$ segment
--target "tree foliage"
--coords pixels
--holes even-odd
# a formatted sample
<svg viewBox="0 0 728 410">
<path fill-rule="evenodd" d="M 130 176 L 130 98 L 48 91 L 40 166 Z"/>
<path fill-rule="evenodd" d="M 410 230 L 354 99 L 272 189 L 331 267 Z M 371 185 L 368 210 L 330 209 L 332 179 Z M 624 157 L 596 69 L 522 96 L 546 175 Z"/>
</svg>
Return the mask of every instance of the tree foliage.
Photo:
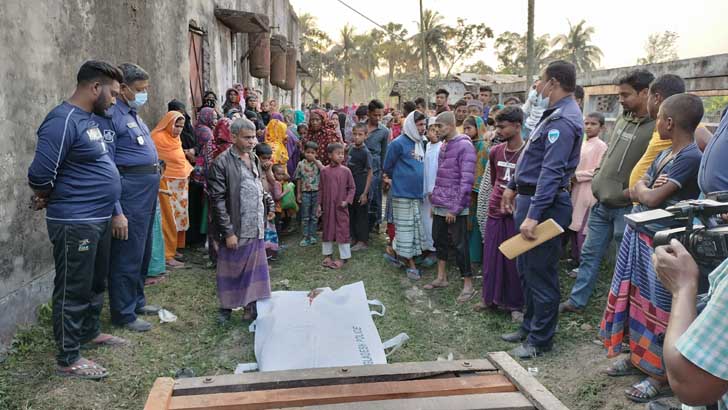
<svg viewBox="0 0 728 410">
<path fill-rule="evenodd" d="M 493 37 L 493 33 L 492 29 L 483 23 L 477 24 L 468 24 L 463 18 L 458 18 L 456 26 L 449 30 L 449 41 L 451 60 L 447 71 L 445 77 L 448 77 L 454 66 L 462 61 L 467 59 L 486 48 L 486 40 Z"/>
<path fill-rule="evenodd" d="M 665 31 L 662 33 L 656 33 L 650 34 L 644 46 L 645 56 L 637 60 L 637 64 L 643 65 L 675 60 L 678 59 L 677 48 L 676 43 L 679 37 L 677 33 L 670 31 Z"/>
<path fill-rule="evenodd" d="M 593 27 L 587 26 L 585 20 L 581 20 L 578 24 L 574 25 L 569 21 L 569 33 L 557 35 L 552 41 L 551 46 L 555 48 L 551 56 L 554 59 L 563 59 L 572 63 L 576 66 L 577 71 L 590 71 L 595 69 L 600 64 L 603 54 L 600 48 L 591 43 L 591 38 L 595 31 Z"/>
<path fill-rule="evenodd" d="M 510 74 L 525 75 L 527 66 L 527 36 L 512 32 L 507 31 L 498 36 L 495 42 L 496 54 L 499 64 L 499 72 L 506 74 Z M 536 73 L 540 72 L 548 63 L 551 59 L 550 36 L 546 34 L 534 38 L 534 69 Z"/>
</svg>

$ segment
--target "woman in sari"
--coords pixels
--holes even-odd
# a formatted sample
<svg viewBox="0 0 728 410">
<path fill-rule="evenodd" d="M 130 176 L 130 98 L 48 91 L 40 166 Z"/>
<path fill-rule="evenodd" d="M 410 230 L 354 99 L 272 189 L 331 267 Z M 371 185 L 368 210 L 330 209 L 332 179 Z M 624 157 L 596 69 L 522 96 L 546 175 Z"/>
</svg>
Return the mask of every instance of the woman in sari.
<svg viewBox="0 0 728 410">
<path fill-rule="evenodd" d="M 160 161 L 164 161 L 165 168 L 160 185 L 160 190 L 168 190 L 170 195 L 160 192 L 159 199 L 162 204 L 162 229 L 164 237 L 166 266 L 170 268 L 178 268 L 185 265 L 175 259 L 177 249 L 185 247 L 185 233 L 189 227 L 188 208 L 188 178 L 193 168 L 188 162 L 183 151 L 180 136 L 184 123 L 184 115 L 176 111 L 169 111 L 152 131 L 151 135 L 156 147 Z M 167 202 L 171 208 L 172 213 L 165 212 Z"/>
<path fill-rule="evenodd" d="M 283 116 L 279 113 L 271 114 L 270 121 L 266 127 L 264 141 L 266 143 L 270 146 L 273 152 L 271 158 L 274 164 L 278 164 L 286 166 L 289 156 L 286 146 L 287 142 L 287 134 L 288 128 L 283 120 Z"/>
<path fill-rule="evenodd" d="M 302 141 L 302 146 L 308 141 L 312 141 L 318 143 L 318 148 L 316 153 L 316 157 L 324 166 L 329 165 L 330 161 L 327 152 L 328 145 L 332 143 L 343 143 L 343 140 L 338 136 L 333 123 L 329 121 L 326 112 L 320 109 L 315 109 L 310 112 L 308 135 Z"/>
<path fill-rule="evenodd" d="M 289 177 L 293 177 L 299 161 L 301 152 L 300 147 L 300 137 L 298 134 L 297 127 L 294 122 L 294 112 L 290 106 L 283 106 L 281 109 L 281 114 L 288 127 L 287 132 L 286 148 L 288 152 L 288 161 L 286 166 Z"/>
</svg>

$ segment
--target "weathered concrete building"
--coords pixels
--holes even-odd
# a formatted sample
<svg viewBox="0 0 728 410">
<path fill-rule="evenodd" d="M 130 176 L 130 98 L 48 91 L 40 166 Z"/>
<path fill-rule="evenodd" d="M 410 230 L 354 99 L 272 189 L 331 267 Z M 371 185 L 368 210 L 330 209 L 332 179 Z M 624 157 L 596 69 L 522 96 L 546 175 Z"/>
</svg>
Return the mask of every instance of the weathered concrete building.
<svg viewBox="0 0 728 410">
<path fill-rule="evenodd" d="M 188 109 L 200 102 L 195 100 L 202 90 L 214 90 L 221 99 L 226 89 L 236 82 L 260 90 L 265 98 L 276 98 L 284 104 L 300 105 L 300 83 L 293 84 L 288 91 L 270 84 L 267 78 L 252 78 L 248 65 L 250 33 L 265 32 L 276 37 L 284 46 L 297 49 L 296 59 L 300 60 L 300 32 L 298 19 L 287 0 L 4 0 L 0 11 L 0 77 L 4 85 L 0 89 L 0 157 L 0 286 L 0 348 L 9 342 L 17 326 L 34 320 L 37 306 L 49 300 L 52 288 L 53 266 L 43 213 L 29 210 L 30 190 L 27 185 L 27 169 L 35 150 L 37 129 L 47 112 L 70 95 L 74 88 L 77 69 L 87 59 L 103 59 L 114 63 L 133 62 L 145 68 L 151 75 L 149 101 L 139 113 L 152 128 L 166 110 L 166 102 L 173 98 L 187 102 Z"/>
</svg>

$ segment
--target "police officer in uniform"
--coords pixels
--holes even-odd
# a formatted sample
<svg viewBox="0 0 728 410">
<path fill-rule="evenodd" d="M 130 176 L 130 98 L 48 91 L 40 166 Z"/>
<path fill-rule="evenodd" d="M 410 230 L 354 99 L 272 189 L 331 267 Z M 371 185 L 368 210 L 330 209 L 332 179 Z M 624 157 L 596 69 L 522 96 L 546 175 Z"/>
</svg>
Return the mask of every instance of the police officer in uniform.
<svg viewBox="0 0 728 410">
<path fill-rule="evenodd" d="M 576 87 L 576 70 L 574 65 L 565 61 L 554 61 L 547 66 L 541 78 L 541 94 L 544 98 L 542 104 L 546 109 L 530 136 L 524 151 L 518 161 L 515 174 L 503 196 L 501 207 L 504 212 L 514 213 L 515 221 L 523 238 L 530 240 L 535 239 L 535 228 L 540 223 L 552 217 L 561 227 L 566 227 L 571 223 L 572 207 L 568 188 L 578 163 L 583 135 L 582 113 L 573 95 Z M 510 352 L 514 357 L 523 358 L 535 357 L 551 350 L 553 337 L 557 326 L 560 291 L 558 276 L 558 262 L 561 251 L 561 240 L 558 236 L 517 257 L 517 266 L 522 279 L 526 304 L 523 325 L 515 332 L 501 336 L 505 341 L 523 344 Z"/>
<path fill-rule="evenodd" d="M 144 279 L 151 257 L 153 223 L 160 180 L 160 173 L 157 152 L 149 129 L 137 112 L 147 101 L 147 89 L 149 85 L 149 74 L 137 65 L 126 62 L 118 67 L 124 75 L 120 93 L 116 103 L 109 111 L 116 134 L 111 150 L 114 161 L 121 176 L 122 191 L 120 200 L 115 206 L 112 227 L 113 236 L 109 291 L 112 323 L 139 332 L 151 330 L 151 324 L 136 315 L 155 315 L 160 307 L 146 304 L 144 293 Z"/>
<path fill-rule="evenodd" d="M 53 246 L 55 270 L 52 310 L 53 333 L 57 346 L 57 372 L 64 376 L 94 379 L 106 377 L 108 373 L 103 367 L 90 360 L 80 357 L 81 344 L 98 345 L 121 345 L 127 343 L 123 339 L 100 332 L 99 317 L 102 309 L 108 272 L 111 241 L 111 218 L 114 205 L 120 197 L 121 189 L 119 175 L 109 155 L 109 148 L 103 133 L 109 130 L 109 122 L 102 117 L 120 91 L 121 72 L 109 63 L 91 60 L 83 64 L 77 75 L 77 85 L 74 94 L 55 108 L 46 116 L 37 133 L 38 139 L 35 156 L 28 170 L 29 185 L 33 189 L 32 206 L 37 210 L 47 208 L 46 217 L 48 233 Z"/>
</svg>

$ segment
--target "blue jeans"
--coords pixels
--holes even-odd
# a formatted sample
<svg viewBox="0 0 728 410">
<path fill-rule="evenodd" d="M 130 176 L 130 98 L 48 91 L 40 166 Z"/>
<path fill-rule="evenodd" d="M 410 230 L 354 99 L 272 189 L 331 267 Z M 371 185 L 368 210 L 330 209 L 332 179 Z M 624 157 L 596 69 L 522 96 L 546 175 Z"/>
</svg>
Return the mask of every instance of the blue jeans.
<svg viewBox="0 0 728 410">
<path fill-rule="evenodd" d="M 618 250 L 622 239 L 625 227 L 625 215 L 631 212 L 632 206 L 621 208 L 609 208 L 598 202 L 592 208 L 589 216 L 586 234 L 586 238 L 581 251 L 581 259 L 577 278 L 570 295 L 569 302 L 573 307 L 584 308 L 587 304 L 599 275 L 600 264 L 609 246 L 612 239 L 614 239 Z"/>
<path fill-rule="evenodd" d="M 318 204 L 318 191 L 304 191 L 302 194 L 301 213 L 301 217 L 303 228 L 303 233 L 304 239 L 314 237 L 316 233 L 317 223 L 316 211 Z"/>
</svg>

